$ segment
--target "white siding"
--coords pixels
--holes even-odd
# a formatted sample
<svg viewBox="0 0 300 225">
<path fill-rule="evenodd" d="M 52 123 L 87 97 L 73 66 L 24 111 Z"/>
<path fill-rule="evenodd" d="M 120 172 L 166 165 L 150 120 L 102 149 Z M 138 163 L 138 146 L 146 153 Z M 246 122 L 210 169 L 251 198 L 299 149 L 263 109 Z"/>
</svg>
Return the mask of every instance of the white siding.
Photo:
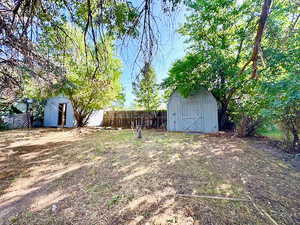
<svg viewBox="0 0 300 225">
<path fill-rule="evenodd" d="M 49 99 L 47 101 L 44 112 L 44 126 L 47 127 L 58 127 L 58 108 L 60 103 L 66 103 L 67 105 L 66 119 L 66 123 L 65 127 L 75 127 L 76 125 L 76 121 L 74 117 L 74 113 L 72 105 L 69 99 L 65 97 L 61 96 L 57 96 Z M 98 126 L 102 125 L 103 119 L 103 110 L 98 110 L 93 112 L 88 121 L 88 126 Z"/>
<path fill-rule="evenodd" d="M 65 127 L 73 127 L 77 124 L 76 123 L 74 116 L 73 108 L 71 103 L 69 99 L 62 96 L 59 96 L 48 99 L 47 101 L 44 112 L 44 126 L 47 127 L 57 127 L 58 125 L 58 107 L 60 103 L 66 103 L 67 105 L 66 118 L 66 123 Z"/>
<path fill-rule="evenodd" d="M 88 126 L 101 126 L 103 122 L 103 118 L 104 112 L 103 110 L 96 110 L 98 111 L 94 111 L 91 115 L 88 121 L 87 127 Z"/>
<path fill-rule="evenodd" d="M 174 92 L 171 96 L 168 103 L 168 112 L 167 129 L 170 131 L 194 131 L 208 133 L 217 132 L 218 130 L 217 102 L 210 92 L 203 89 L 198 93 L 187 98 L 183 98 L 178 92 Z"/>
</svg>

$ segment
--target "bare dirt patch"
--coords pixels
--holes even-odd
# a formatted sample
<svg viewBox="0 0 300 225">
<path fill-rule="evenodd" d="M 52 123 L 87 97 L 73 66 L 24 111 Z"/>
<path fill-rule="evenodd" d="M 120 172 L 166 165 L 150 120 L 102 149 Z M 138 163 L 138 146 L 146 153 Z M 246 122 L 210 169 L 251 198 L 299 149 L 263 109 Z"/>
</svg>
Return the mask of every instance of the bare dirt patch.
<svg viewBox="0 0 300 225">
<path fill-rule="evenodd" d="M 25 130 L 1 132 L 0 149 L 1 176 L 0 187 L 0 224 L 158 224 L 216 224 L 220 225 L 224 224 L 280 224 L 293 225 L 300 224 L 300 175 L 290 163 L 279 158 L 257 140 L 241 139 L 229 136 L 218 136 L 147 131 L 143 132 L 143 140 L 136 139 L 131 130 L 113 131 L 87 131 L 80 135 L 73 130 L 40 129 L 29 132 Z M 225 199 L 199 198 L 194 196 L 217 196 Z M 246 201 L 230 200 L 230 198 L 239 199 L 246 199 Z"/>
</svg>

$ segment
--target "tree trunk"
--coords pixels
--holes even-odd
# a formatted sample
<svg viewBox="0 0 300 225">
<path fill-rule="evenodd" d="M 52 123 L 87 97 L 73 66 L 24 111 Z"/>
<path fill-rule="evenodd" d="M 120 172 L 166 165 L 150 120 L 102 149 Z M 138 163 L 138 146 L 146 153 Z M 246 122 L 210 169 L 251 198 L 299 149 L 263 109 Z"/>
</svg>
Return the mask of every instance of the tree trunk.
<svg viewBox="0 0 300 225">
<path fill-rule="evenodd" d="M 293 137 L 292 150 L 294 153 L 300 153 L 300 142 L 298 133 L 297 129 L 293 129 L 292 132 Z"/>
<path fill-rule="evenodd" d="M 227 115 L 226 110 L 225 112 L 222 108 L 219 113 L 219 129 L 221 130 L 225 130 L 227 121 Z"/>
<path fill-rule="evenodd" d="M 83 127 L 85 125 L 84 122 L 84 116 L 82 115 L 80 115 L 76 117 L 77 127 Z"/>
<path fill-rule="evenodd" d="M 62 113 L 62 128 L 64 128 L 66 119 L 65 115 L 66 109 L 66 104 L 63 104 Z"/>
<path fill-rule="evenodd" d="M 82 110 L 79 110 L 74 108 L 74 114 L 76 121 L 77 128 L 78 127 L 83 127 L 87 125 L 89 119 L 91 114 L 92 114 L 92 111 L 87 112 Z"/>
<path fill-rule="evenodd" d="M 262 121 L 261 119 L 254 119 L 249 116 L 243 116 L 237 125 L 236 131 L 239 137 L 245 137 L 254 136 L 256 132 L 260 125 L 261 125 Z"/>
<path fill-rule="evenodd" d="M 76 122 L 76 126 L 79 127 L 83 127 L 84 125 L 84 115 L 76 108 L 74 108 L 74 115 Z"/>
<path fill-rule="evenodd" d="M 142 126 L 140 125 L 138 125 L 136 130 L 137 134 L 137 138 L 142 138 Z"/>
<path fill-rule="evenodd" d="M 263 33 L 265 26 L 269 13 L 272 0 L 264 0 L 264 2 L 261 13 L 258 25 L 257 32 L 254 43 L 252 56 L 252 60 L 253 64 L 252 65 L 253 69 L 252 74 L 252 78 L 255 78 L 257 75 L 257 64 L 259 51 L 261 44 Z"/>
<path fill-rule="evenodd" d="M 218 112 L 219 128 L 221 130 L 232 129 L 231 125 L 230 127 L 231 122 L 229 121 L 228 112 L 228 103 L 224 102 L 221 102 L 221 108 Z"/>
</svg>

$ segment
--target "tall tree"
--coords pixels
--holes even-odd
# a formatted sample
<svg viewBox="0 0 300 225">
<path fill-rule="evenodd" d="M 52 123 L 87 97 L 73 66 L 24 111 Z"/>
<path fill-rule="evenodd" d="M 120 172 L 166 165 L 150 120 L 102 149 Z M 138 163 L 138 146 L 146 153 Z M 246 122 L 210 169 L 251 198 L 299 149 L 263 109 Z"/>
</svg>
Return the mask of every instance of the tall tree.
<svg viewBox="0 0 300 225">
<path fill-rule="evenodd" d="M 160 105 L 160 100 L 158 86 L 156 82 L 156 75 L 153 67 L 151 66 L 146 66 L 141 70 L 142 76 L 141 74 L 141 78 L 139 81 L 135 86 L 134 84 L 134 92 L 136 96 L 135 102 L 136 101 L 137 102 L 137 106 L 138 106 L 142 107 L 148 111 L 158 109 Z"/>
<path fill-rule="evenodd" d="M 295 45 L 296 38 L 291 42 L 291 36 L 295 36 L 295 25 L 297 28 L 297 4 L 293 2 L 278 1 L 269 14 L 270 1 L 264 1 L 263 5 L 261 1 L 244 1 L 239 4 L 235 1 L 224 1 L 220 0 L 206 1 L 187 1 L 187 6 L 192 10 L 186 22 L 179 32 L 187 37 L 190 47 L 187 56 L 175 63 L 169 72 L 169 76 L 164 85 L 170 89 L 178 89 L 185 97 L 198 90 L 200 86 L 204 86 L 211 91 L 220 104 L 219 124 L 221 129 L 226 128 L 226 120 L 237 118 L 242 119 L 239 115 L 249 116 L 247 111 L 257 114 L 265 96 L 259 92 L 259 85 L 270 79 L 275 80 L 282 76 L 286 70 L 282 65 L 279 54 L 269 54 L 273 52 L 281 52 L 285 48 L 279 43 L 289 42 L 285 45 L 289 51 L 286 57 L 293 58 L 292 62 L 296 65 L 294 58 L 298 55 Z M 258 73 L 262 74 L 259 81 L 255 79 Z M 288 30 L 294 30 L 289 35 L 285 35 Z M 251 62 L 253 66 L 252 70 L 248 66 Z"/>
<path fill-rule="evenodd" d="M 220 129 L 225 129 L 229 123 L 229 105 L 233 97 L 233 90 L 244 85 L 247 79 L 246 73 L 239 74 L 240 69 L 245 60 L 247 60 L 252 44 L 252 37 L 255 29 L 257 18 L 256 14 L 260 9 L 260 4 L 256 1 L 248 1 L 240 5 L 233 1 L 207 1 L 202 0 L 198 1 L 188 1 L 187 6 L 192 10 L 186 22 L 179 31 L 181 34 L 186 36 L 190 47 L 187 56 L 182 59 L 175 62 L 169 73 L 169 77 L 164 84 L 170 88 L 179 90 L 183 96 L 187 96 L 198 89 L 203 86 L 211 91 L 218 101 L 220 105 L 219 109 L 219 125 Z"/>
<path fill-rule="evenodd" d="M 85 126 L 93 110 L 102 109 L 108 106 L 121 95 L 121 90 L 120 80 L 121 74 L 121 61 L 114 56 L 114 49 L 111 38 L 107 37 L 97 43 L 98 52 L 94 48 L 84 44 L 84 35 L 79 28 L 67 28 L 68 32 L 75 38 L 72 39 L 76 42 L 70 41 L 67 46 L 66 51 L 67 56 L 63 58 L 66 70 L 66 82 L 62 89 L 62 91 L 72 102 L 75 117 L 77 122 L 77 126 Z M 98 63 L 94 62 L 99 59 L 102 59 Z"/>
<path fill-rule="evenodd" d="M 11 102 L 22 93 L 24 78 L 32 78 L 41 85 L 51 85 L 52 81 L 61 79 L 63 72 L 63 65 L 59 64 L 51 53 L 51 45 L 46 51 L 42 52 L 39 49 L 41 43 L 42 37 L 50 32 L 54 32 L 58 37 L 56 45 L 64 45 L 68 43 L 67 39 L 74 39 L 64 31 L 64 22 L 69 22 L 79 27 L 83 30 L 84 37 L 82 41 L 86 45 L 95 48 L 95 52 L 99 51 L 96 43 L 107 35 L 112 35 L 123 42 L 130 40 L 136 41 L 138 45 L 137 58 L 144 62 L 150 62 L 157 48 L 158 31 L 156 9 L 160 9 L 161 15 L 167 14 L 176 8 L 180 0 L 161 0 L 157 1 L 151 0 L 132 1 L 102 0 L 70 0 L 66 1 L 56 0 L 3 0 L 0 4 L 0 98 Z M 101 61 L 96 54 L 95 66 L 95 70 L 99 69 Z M 157 3 L 161 3 L 161 7 L 156 7 Z"/>
<path fill-rule="evenodd" d="M 122 91 L 120 83 L 121 69 L 121 62 L 115 55 L 115 51 L 112 38 L 108 36 L 97 42 L 97 50 L 84 42 L 84 33 L 80 28 L 66 24 L 63 31 L 74 38 L 68 40 L 66 44 L 61 46 L 56 46 L 52 54 L 57 55 L 57 57 L 64 66 L 65 70 L 64 80 L 55 84 L 44 93 L 40 93 L 41 96 L 45 96 L 53 94 L 62 94 L 70 99 L 73 106 L 75 119 L 78 127 L 86 125 L 87 121 L 94 110 L 102 109 L 110 105 L 114 101 L 121 97 L 121 91 Z M 56 43 L 57 36 L 52 35 L 47 38 L 48 42 Z M 97 58 L 102 60 L 96 63 Z"/>
<path fill-rule="evenodd" d="M 63 32 L 63 25 L 66 21 L 71 22 L 81 27 L 84 31 L 84 42 L 94 43 L 95 52 L 97 48 L 96 42 L 107 33 L 115 35 L 117 39 L 124 41 L 129 40 L 135 40 L 138 46 L 137 59 L 141 60 L 145 65 L 151 62 L 158 48 L 159 27 L 158 10 L 160 15 L 165 15 L 170 16 L 170 12 L 174 11 L 183 0 L 149 0 L 131 1 L 127 0 L 123 1 L 111 0 L 71 0 L 67 1 L 55 0 L 2 0 L 0 6 L 0 97 L 6 100 L 14 101 L 14 98 L 22 94 L 22 86 L 23 78 L 28 76 L 37 80 L 40 85 L 49 85 L 53 80 L 61 78 L 63 68 L 46 52 L 41 53 L 38 49 L 41 36 L 53 29 L 61 38 L 57 44 L 64 45 L 66 38 L 73 38 Z M 271 0 L 264 0 L 263 8 L 257 12 L 262 12 L 253 49 L 253 54 L 249 62 L 245 64 L 245 69 L 252 61 L 256 75 L 258 57 L 257 57 L 266 19 L 268 16 Z M 218 1 L 217 4 L 228 4 L 224 1 Z M 193 4 L 193 1 L 185 1 L 188 5 Z M 99 65 L 99 59 L 94 62 Z M 236 1 L 228 1 L 226 2 L 232 3 Z M 253 16 L 249 12 L 248 17 Z M 95 69 L 100 67 L 96 65 Z M 261 4 L 259 0 L 257 4 Z M 242 5 L 248 4 L 247 2 Z"/>
</svg>

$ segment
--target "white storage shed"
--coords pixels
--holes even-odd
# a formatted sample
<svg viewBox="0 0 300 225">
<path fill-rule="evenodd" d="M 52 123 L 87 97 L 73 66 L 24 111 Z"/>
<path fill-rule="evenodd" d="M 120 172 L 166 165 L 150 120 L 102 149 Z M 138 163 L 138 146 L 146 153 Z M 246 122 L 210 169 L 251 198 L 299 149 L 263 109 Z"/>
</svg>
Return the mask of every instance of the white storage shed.
<svg viewBox="0 0 300 225">
<path fill-rule="evenodd" d="M 213 133 L 218 131 L 218 111 L 217 102 L 213 95 L 208 91 L 203 89 L 196 93 L 186 98 L 182 97 L 176 90 L 170 97 L 167 107 L 167 129 L 170 131 L 199 132 L 208 133 Z"/>
<path fill-rule="evenodd" d="M 76 125 L 76 121 L 74 117 L 74 113 L 72 104 L 69 99 L 63 96 L 57 96 L 48 99 L 45 107 L 44 114 L 44 126 L 47 127 L 61 127 L 62 125 L 62 117 L 63 119 L 62 113 L 64 112 L 65 123 L 64 127 L 75 127 Z M 87 126 L 101 126 L 103 121 L 103 114 L 104 114 L 103 110 L 95 110 L 89 118 Z"/>
</svg>

